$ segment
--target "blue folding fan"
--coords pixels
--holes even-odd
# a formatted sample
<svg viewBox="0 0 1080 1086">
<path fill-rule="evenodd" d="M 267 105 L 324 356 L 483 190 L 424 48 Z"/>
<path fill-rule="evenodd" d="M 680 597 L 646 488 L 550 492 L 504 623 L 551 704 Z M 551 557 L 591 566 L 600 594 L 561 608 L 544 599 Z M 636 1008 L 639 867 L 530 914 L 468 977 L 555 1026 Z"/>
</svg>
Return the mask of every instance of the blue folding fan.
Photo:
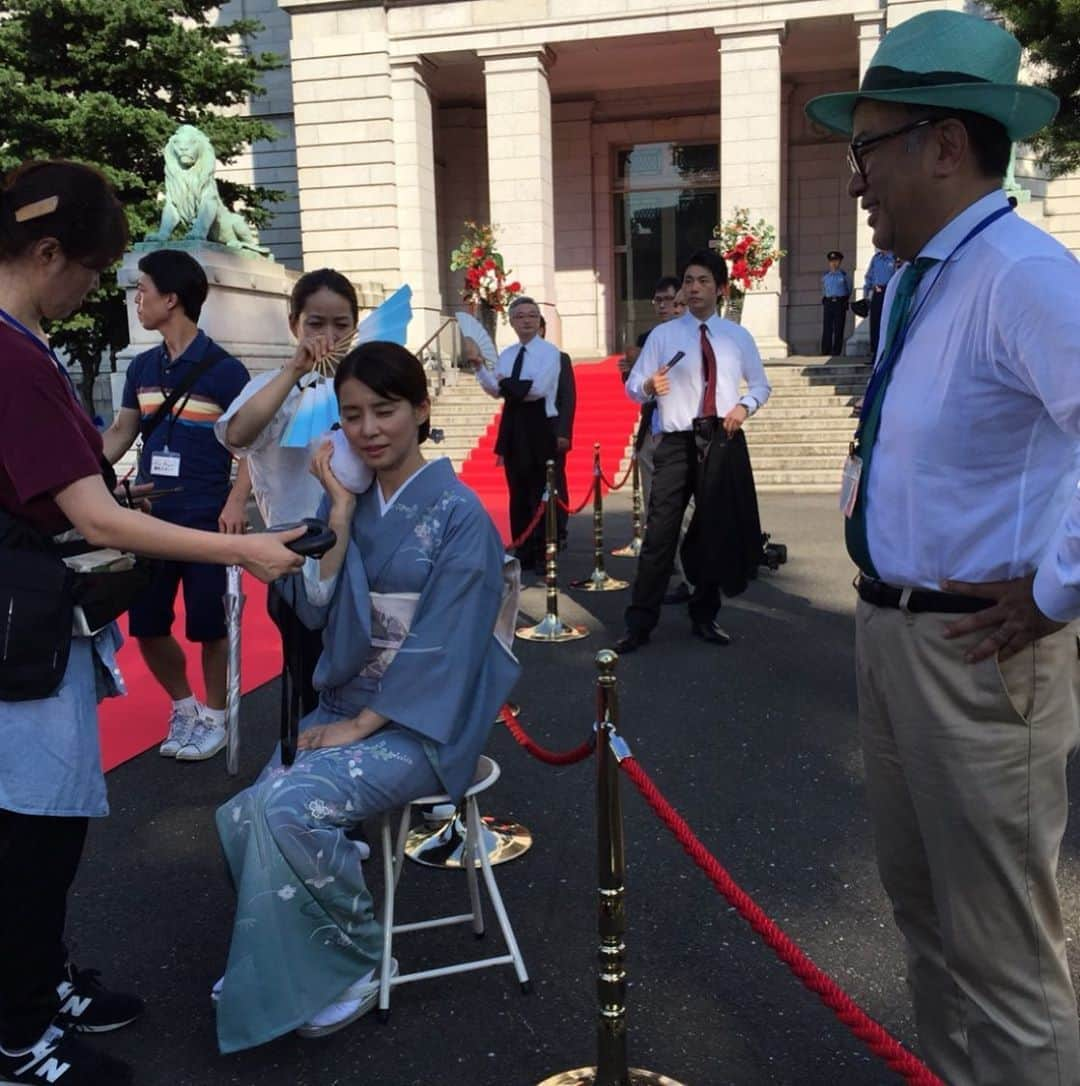
<svg viewBox="0 0 1080 1086">
<path fill-rule="evenodd" d="M 300 401 L 293 418 L 280 439 L 280 446 L 291 448 L 308 448 L 312 441 L 327 433 L 340 417 L 333 382 L 338 364 L 349 350 L 364 343 L 378 340 L 405 344 L 407 330 L 412 314 L 410 301 L 412 292 L 408 285 L 403 285 L 360 323 L 354 337 L 346 337 L 334 344 L 322 358 L 318 359 L 310 375 L 303 379 Z"/>
</svg>

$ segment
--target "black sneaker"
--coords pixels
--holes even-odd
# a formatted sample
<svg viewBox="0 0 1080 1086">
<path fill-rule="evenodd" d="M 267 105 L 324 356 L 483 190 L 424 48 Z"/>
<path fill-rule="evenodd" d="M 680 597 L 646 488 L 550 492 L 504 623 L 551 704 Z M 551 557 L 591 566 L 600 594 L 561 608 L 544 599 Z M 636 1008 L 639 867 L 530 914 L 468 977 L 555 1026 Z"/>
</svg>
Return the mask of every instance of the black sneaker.
<svg viewBox="0 0 1080 1086">
<path fill-rule="evenodd" d="M 130 1066 L 86 1045 L 80 1040 L 54 1027 L 50 1027 L 33 1048 L 21 1055 L 11 1055 L 0 1049 L 0 1086 L 41 1086 L 55 1082 L 61 1086 L 131 1086 L 134 1080 Z"/>
<path fill-rule="evenodd" d="M 141 1015 L 144 1009 L 144 1002 L 134 995 L 109 991 L 100 983 L 98 970 L 79 970 L 70 963 L 66 966 L 67 977 L 57 988 L 61 1004 L 56 1020 L 58 1026 L 78 1032 L 91 1033 L 109 1032 L 129 1024 Z"/>
</svg>

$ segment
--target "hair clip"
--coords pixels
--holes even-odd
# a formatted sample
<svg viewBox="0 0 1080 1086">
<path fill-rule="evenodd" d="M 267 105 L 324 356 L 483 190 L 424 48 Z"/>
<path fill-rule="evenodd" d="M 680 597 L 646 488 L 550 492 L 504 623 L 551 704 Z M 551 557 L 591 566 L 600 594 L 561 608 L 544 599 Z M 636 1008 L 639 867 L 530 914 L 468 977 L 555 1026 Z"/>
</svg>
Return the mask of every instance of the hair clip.
<svg viewBox="0 0 1080 1086">
<path fill-rule="evenodd" d="M 22 206 L 14 212 L 15 222 L 21 223 L 48 215 L 56 211 L 59 204 L 59 196 L 53 195 Z"/>
</svg>

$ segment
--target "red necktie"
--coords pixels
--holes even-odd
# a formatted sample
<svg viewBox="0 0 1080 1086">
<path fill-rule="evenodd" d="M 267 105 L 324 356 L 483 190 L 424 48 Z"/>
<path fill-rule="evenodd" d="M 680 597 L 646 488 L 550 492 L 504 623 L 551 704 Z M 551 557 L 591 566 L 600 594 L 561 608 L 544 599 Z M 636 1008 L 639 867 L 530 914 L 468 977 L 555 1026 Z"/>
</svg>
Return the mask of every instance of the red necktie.
<svg viewBox="0 0 1080 1086">
<path fill-rule="evenodd" d="M 716 417 L 716 412 L 715 402 L 716 398 L 716 359 L 709 338 L 707 325 L 703 322 L 700 326 L 700 337 L 704 391 L 701 410 L 701 417 Z"/>
</svg>

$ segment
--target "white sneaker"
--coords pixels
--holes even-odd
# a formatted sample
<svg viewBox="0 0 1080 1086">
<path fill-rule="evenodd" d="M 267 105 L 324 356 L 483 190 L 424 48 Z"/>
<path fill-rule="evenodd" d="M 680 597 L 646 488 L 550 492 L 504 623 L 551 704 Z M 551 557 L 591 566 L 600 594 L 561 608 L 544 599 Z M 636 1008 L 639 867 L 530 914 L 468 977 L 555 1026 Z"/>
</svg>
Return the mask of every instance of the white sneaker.
<svg viewBox="0 0 1080 1086">
<path fill-rule="evenodd" d="M 196 761 L 209 759 L 223 749 L 226 743 L 226 729 L 224 724 L 217 724 L 200 715 L 196 720 L 186 742 L 176 753 L 176 760 L 181 761 Z"/>
<path fill-rule="evenodd" d="M 329 1004 L 296 1031 L 298 1036 L 306 1038 L 319 1038 L 332 1034 L 362 1017 L 378 1004 L 380 982 L 377 972 L 372 977 L 356 982 L 340 994 L 337 1000 Z M 392 958 L 390 962 L 390 975 L 395 978 L 399 971 L 398 961 Z"/>
<path fill-rule="evenodd" d="M 216 1005 L 220 1000 L 221 993 L 223 988 L 224 979 L 225 979 L 223 974 L 212 986 L 210 998 L 212 1004 Z"/>
<path fill-rule="evenodd" d="M 192 732 L 199 718 L 197 713 L 190 713 L 175 709 L 170 714 L 168 735 L 164 741 L 159 747 L 159 754 L 168 757 L 175 757 L 180 749 L 188 743 Z"/>
</svg>

